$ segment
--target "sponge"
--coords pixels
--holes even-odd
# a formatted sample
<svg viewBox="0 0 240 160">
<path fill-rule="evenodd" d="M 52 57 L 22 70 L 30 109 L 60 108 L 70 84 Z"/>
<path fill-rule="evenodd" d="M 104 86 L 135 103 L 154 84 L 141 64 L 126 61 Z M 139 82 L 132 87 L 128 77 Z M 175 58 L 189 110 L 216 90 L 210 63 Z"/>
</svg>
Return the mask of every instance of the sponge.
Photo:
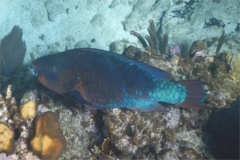
<svg viewBox="0 0 240 160">
<path fill-rule="evenodd" d="M 36 102 L 34 101 L 28 101 L 26 102 L 20 106 L 20 110 L 21 116 L 23 119 L 29 119 L 33 118 L 36 114 Z"/>
</svg>

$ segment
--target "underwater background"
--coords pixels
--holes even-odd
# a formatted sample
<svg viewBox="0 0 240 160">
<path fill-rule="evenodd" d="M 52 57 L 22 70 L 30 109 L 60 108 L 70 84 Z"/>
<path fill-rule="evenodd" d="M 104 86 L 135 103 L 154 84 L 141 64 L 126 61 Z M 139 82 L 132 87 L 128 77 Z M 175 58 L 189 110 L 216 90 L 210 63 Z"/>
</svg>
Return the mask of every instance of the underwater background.
<svg viewBox="0 0 240 160">
<path fill-rule="evenodd" d="M 178 159 L 182 160 L 191 159 L 239 159 L 239 120 L 240 98 L 240 0 L 147 0 L 58 0 L 26 1 L 0 0 L 0 67 L 0 159 L 167 159 Z M 174 80 L 201 80 L 208 83 L 208 95 L 205 103 L 207 107 L 199 110 L 185 109 L 169 104 L 169 112 L 141 112 L 125 109 L 118 109 L 90 110 L 67 96 L 58 95 L 42 86 L 34 75 L 31 64 L 36 59 L 43 56 L 65 51 L 74 48 L 96 48 L 114 52 L 159 68 L 172 74 Z M 150 34 L 156 33 L 155 37 Z"/>
</svg>

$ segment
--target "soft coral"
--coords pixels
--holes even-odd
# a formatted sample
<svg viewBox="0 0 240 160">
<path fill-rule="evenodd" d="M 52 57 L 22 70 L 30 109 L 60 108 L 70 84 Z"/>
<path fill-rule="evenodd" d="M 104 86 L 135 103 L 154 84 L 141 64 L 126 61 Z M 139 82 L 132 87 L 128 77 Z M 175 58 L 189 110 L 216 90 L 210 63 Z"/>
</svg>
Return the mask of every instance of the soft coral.
<svg viewBox="0 0 240 160">
<path fill-rule="evenodd" d="M 22 29 L 17 26 L 14 26 L 10 33 L 4 37 L 1 41 L 0 46 L 0 74 L 4 76 L 10 74 L 22 65 L 26 51 L 26 47 L 25 43 L 22 39 Z"/>
</svg>

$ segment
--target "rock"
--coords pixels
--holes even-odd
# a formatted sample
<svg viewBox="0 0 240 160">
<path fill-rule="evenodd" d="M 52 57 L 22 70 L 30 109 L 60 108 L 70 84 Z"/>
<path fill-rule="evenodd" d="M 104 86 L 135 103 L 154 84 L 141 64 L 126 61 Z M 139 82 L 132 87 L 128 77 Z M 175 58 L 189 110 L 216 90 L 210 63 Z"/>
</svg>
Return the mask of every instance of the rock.
<svg viewBox="0 0 240 160">
<path fill-rule="evenodd" d="M 90 23 L 95 26 L 97 27 L 95 28 L 99 30 L 101 26 L 102 27 L 103 24 L 105 20 L 104 15 L 100 14 L 95 15 L 91 20 Z"/>
<path fill-rule="evenodd" d="M 190 57 L 194 58 L 193 59 L 194 62 L 196 58 L 201 57 L 207 57 L 208 55 L 208 47 L 206 43 L 200 40 L 196 40 L 198 41 L 194 41 L 190 49 Z"/>
<path fill-rule="evenodd" d="M 29 2 L 22 0 L 18 2 L 9 2 L 5 0 L 0 2 L 1 9 L 0 20 L 2 27 L 0 31 L 0 35 L 6 35 L 14 25 L 18 25 L 23 29 L 24 39 L 27 45 L 27 52 L 24 63 L 30 62 L 30 53 L 34 53 L 36 58 L 43 55 L 65 50 L 65 46 L 73 47 L 77 41 L 84 40 L 90 41 L 93 37 L 97 41 L 90 47 L 104 49 L 108 50 L 110 44 L 114 41 L 120 41 L 124 39 L 130 42 L 139 43 L 138 40 L 130 35 L 129 31 L 134 30 L 144 36 L 147 34 L 148 20 L 153 19 L 156 23 L 160 38 L 165 33 L 169 33 L 169 44 L 177 44 L 182 47 L 181 52 L 188 52 L 193 42 L 199 39 L 213 40 L 208 50 L 216 52 L 217 40 L 224 29 L 228 38 L 221 51 L 232 50 L 233 54 L 238 52 L 238 46 L 240 34 L 237 34 L 239 29 L 238 14 L 238 9 L 240 5 L 238 1 L 234 1 L 230 3 L 227 1 L 219 1 L 218 3 L 211 1 L 185 1 L 181 0 L 167 1 L 156 1 L 152 0 L 148 1 L 136 0 L 125 1 L 113 0 L 102 0 L 97 2 L 91 1 L 87 2 L 81 1 L 56 1 L 51 0 L 44 3 L 36 1 Z M 76 41 L 68 42 L 66 37 L 72 36 Z M 38 38 L 45 34 L 44 40 Z M 225 26 L 219 25 L 215 22 L 221 22 L 218 24 L 225 24 Z M 14 8 L 14 13 L 9 12 Z M 10 18 L 14 21 L 9 22 Z M 229 14 L 220 14 L 224 12 Z"/>
<path fill-rule="evenodd" d="M 53 0 L 49 0 L 51 1 L 47 1 L 45 4 L 47 11 L 49 21 L 55 21 L 57 16 L 63 13 L 65 13 L 65 11 L 64 6 L 60 3 Z"/>
<path fill-rule="evenodd" d="M 208 120 L 203 127 L 204 136 L 203 140 L 211 154 L 213 155 L 214 159 L 238 159 L 240 158 L 239 151 L 240 148 L 239 143 L 239 121 L 240 109 L 239 111 L 240 103 L 240 98 L 239 96 L 235 102 L 231 104 L 231 107 L 220 110 L 215 111 L 211 113 Z"/>
<path fill-rule="evenodd" d="M 206 119 L 207 118 L 199 115 L 207 114 L 199 111 L 188 111 L 186 110 L 180 111 L 179 108 L 174 108 L 173 106 L 169 106 L 171 111 L 163 113 L 156 112 L 152 113 L 142 113 L 128 110 L 122 111 L 120 109 L 116 109 L 108 110 L 104 117 L 104 122 L 106 126 L 109 130 L 109 135 L 112 146 L 109 152 L 114 154 L 117 150 L 118 155 L 115 157 L 122 159 L 129 159 L 134 158 L 139 159 L 150 157 L 154 157 L 157 159 L 164 157 L 163 159 L 182 159 L 179 157 L 184 157 L 188 156 L 188 152 L 182 152 L 182 150 L 189 149 L 193 150 L 197 157 L 201 159 L 201 157 L 205 159 L 209 158 L 208 152 L 202 149 L 204 147 L 201 140 L 201 131 L 199 128 Z"/>
<path fill-rule="evenodd" d="M 85 40 L 80 40 L 82 41 L 78 41 L 74 46 L 74 48 L 91 48 L 91 45 Z"/>
</svg>

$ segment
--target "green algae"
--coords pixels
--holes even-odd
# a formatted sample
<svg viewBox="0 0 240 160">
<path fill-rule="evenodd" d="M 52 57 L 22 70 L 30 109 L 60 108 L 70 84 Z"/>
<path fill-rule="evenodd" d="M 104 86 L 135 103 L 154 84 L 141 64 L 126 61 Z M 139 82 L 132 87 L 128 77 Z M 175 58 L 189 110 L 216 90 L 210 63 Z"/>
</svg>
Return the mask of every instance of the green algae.
<svg viewBox="0 0 240 160">
<path fill-rule="evenodd" d="M 209 57 L 198 57 L 194 62 L 187 57 L 183 58 L 180 58 L 180 63 L 178 64 L 181 69 L 178 69 L 178 73 L 185 76 L 187 80 L 188 79 L 196 79 L 204 81 L 208 83 L 208 88 L 209 92 L 207 100 L 204 102 L 211 108 L 220 108 L 229 107 L 232 102 L 240 95 L 240 54 L 233 54 L 228 52 L 224 52 L 219 54 L 212 57 L 208 56 Z M 213 57 L 214 61 L 212 61 Z"/>
<path fill-rule="evenodd" d="M 219 99 L 226 99 L 226 105 L 229 106 L 240 94 L 240 55 L 238 54 L 225 53 L 221 53 L 221 54 L 216 56 L 215 59 L 212 69 L 216 69 L 212 73 L 211 82 L 210 82 L 213 87 L 213 91 L 215 97 Z"/>
</svg>

